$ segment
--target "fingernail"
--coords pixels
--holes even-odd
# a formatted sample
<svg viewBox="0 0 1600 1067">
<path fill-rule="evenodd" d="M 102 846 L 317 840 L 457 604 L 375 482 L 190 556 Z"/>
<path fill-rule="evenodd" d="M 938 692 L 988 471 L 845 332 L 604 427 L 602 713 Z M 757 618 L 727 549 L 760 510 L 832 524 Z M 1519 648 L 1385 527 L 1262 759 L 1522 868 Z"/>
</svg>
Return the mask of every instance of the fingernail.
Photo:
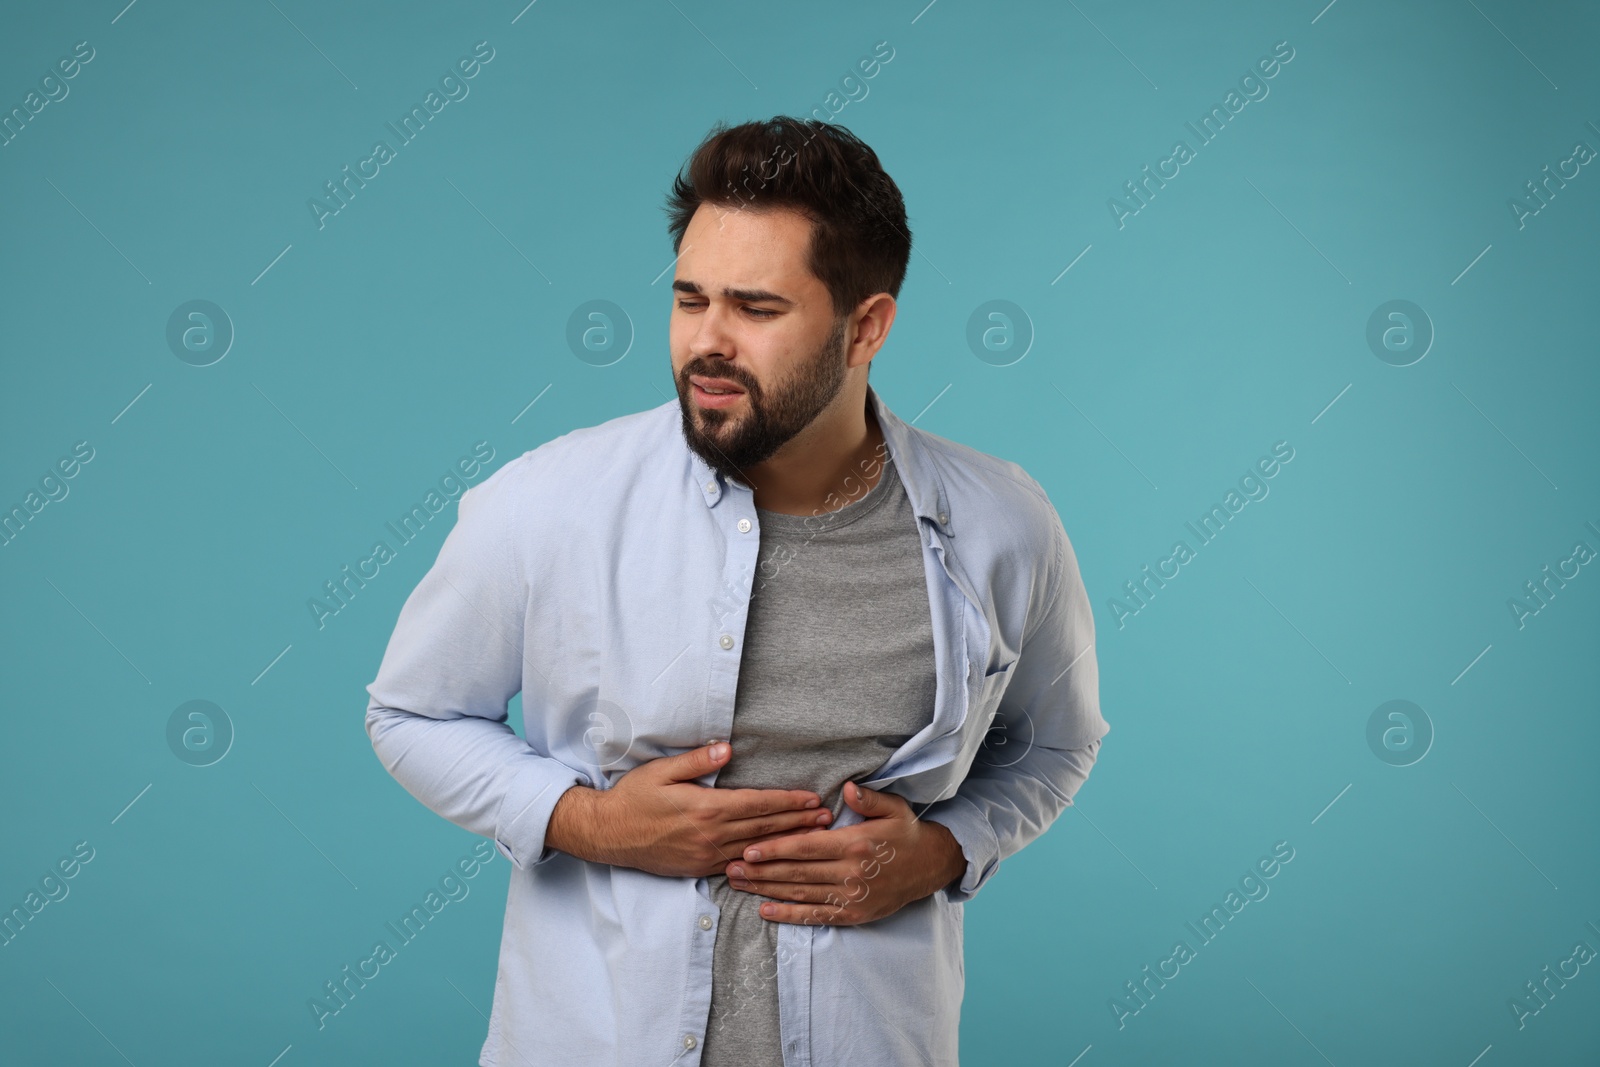
<svg viewBox="0 0 1600 1067">
<path fill-rule="evenodd" d="M 741 865 L 735 864 L 731 869 L 731 876 L 738 878 L 742 878 L 745 874 L 745 870 Z"/>
<path fill-rule="evenodd" d="M 711 754 L 714 759 L 722 759 L 727 753 L 729 747 L 725 744 L 720 743 L 713 746 L 711 750 Z"/>
<path fill-rule="evenodd" d="M 827 811 L 823 811 L 813 820 L 818 824 L 823 824 L 829 821 L 831 817 L 831 812 Z"/>
<path fill-rule="evenodd" d="M 818 806 L 820 802 L 817 798 L 813 798 L 806 801 L 804 805 L 805 808 L 813 808 Z"/>
<path fill-rule="evenodd" d="M 751 848 L 746 851 L 745 856 L 746 859 L 752 862 L 758 861 L 761 857 L 761 854 L 759 850 L 755 848 Z"/>
</svg>

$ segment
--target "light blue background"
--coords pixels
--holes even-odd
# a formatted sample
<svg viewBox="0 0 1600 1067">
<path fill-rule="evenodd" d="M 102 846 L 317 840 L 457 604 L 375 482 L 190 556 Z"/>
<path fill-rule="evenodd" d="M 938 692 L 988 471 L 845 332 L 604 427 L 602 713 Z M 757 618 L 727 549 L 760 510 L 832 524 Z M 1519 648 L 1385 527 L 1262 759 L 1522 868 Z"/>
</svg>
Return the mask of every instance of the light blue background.
<svg viewBox="0 0 1600 1067">
<path fill-rule="evenodd" d="M 953 0 L 767 7 L 723 2 L 411 4 L 112 2 L 8 5 L 0 35 L 0 109 L 9 110 L 81 39 L 97 54 L 0 154 L 2 381 L 0 505 L 9 510 L 81 439 L 96 455 L 0 554 L 7 657 L 0 902 L 8 911 L 82 839 L 96 856 L 0 955 L 0 1022 L 8 1062 L 94 1064 L 475 1063 L 489 1011 L 508 866 L 499 858 L 322 1031 L 305 1005 L 479 840 L 426 811 L 384 773 L 362 728 L 365 694 L 402 601 L 431 562 L 454 514 L 444 514 L 320 631 L 305 604 L 482 439 L 495 466 L 561 433 L 669 400 L 666 186 L 711 123 L 808 113 L 879 40 L 895 55 L 837 117 L 876 149 L 905 194 L 916 244 L 895 327 L 871 380 L 902 418 L 1021 464 L 1049 490 L 1073 541 L 1096 613 L 1102 704 L 1113 730 L 1079 803 L 967 906 L 963 1064 L 1577 1064 L 1600 1058 L 1600 974 L 1591 963 L 1520 1030 L 1507 1001 L 1583 941 L 1600 950 L 1596 696 L 1600 574 L 1589 565 L 1520 629 L 1506 602 L 1581 540 L 1600 550 L 1595 294 L 1600 175 L 1591 163 L 1520 229 L 1507 201 L 1580 140 L 1600 149 L 1596 8 L 1508 3 L 978 4 Z M 469 87 L 320 231 L 305 203 L 483 39 L 496 51 Z M 1111 600 L 1281 439 L 1296 455 L 1220 536 L 1120 629 Z M 1280 840 L 1296 850 L 1270 887 L 1122 1028 L 1109 1004 Z M 1295 59 L 1121 230 L 1106 203 L 1284 39 Z M 225 359 L 195 368 L 167 348 L 167 317 L 192 298 L 220 304 L 238 333 Z M 1425 359 L 1396 368 L 1367 349 L 1367 317 L 1393 298 L 1420 304 L 1437 333 Z M 225 759 L 197 769 L 167 748 L 167 718 L 193 698 L 221 705 L 237 733 Z M 1391 767 L 1367 747 L 1367 719 L 1391 698 L 1418 703 L 1437 734 L 1420 763 Z M 601 368 L 567 347 L 568 315 L 593 298 L 622 306 L 637 334 L 626 357 Z M 967 348 L 967 317 L 994 298 L 1020 305 L 1035 335 L 1025 359 L 996 367 Z"/>
</svg>

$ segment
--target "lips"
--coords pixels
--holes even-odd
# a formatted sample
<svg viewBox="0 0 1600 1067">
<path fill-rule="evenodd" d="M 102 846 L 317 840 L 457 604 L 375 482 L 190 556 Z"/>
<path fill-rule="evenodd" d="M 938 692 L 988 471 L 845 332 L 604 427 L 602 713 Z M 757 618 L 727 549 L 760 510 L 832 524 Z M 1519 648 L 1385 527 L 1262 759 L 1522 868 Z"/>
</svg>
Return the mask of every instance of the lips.
<svg viewBox="0 0 1600 1067">
<path fill-rule="evenodd" d="M 715 393 L 740 393 L 744 392 L 743 388 L 736 383 L 728 379 L 691 376 L 691 382 L 705 391 Z"/>
</svg>

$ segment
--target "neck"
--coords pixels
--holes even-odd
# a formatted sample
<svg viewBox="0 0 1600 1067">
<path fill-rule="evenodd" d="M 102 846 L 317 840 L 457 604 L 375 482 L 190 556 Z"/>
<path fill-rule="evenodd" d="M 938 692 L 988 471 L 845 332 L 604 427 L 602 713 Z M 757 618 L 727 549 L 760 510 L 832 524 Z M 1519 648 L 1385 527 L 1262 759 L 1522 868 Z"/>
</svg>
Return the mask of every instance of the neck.
<svg viewBox="0 0 1600 1067">
<path fill-rule="evenodd" d="M 808 516 L 839 510 L 875 487 L 882 473 L 884 435 L 868 400 L 864 380 L 860 387 L 842 390 L 839 399 L 768 460 L 741 473 L 752 488 L 755 507 L 784 514 Z"/>
</svg>

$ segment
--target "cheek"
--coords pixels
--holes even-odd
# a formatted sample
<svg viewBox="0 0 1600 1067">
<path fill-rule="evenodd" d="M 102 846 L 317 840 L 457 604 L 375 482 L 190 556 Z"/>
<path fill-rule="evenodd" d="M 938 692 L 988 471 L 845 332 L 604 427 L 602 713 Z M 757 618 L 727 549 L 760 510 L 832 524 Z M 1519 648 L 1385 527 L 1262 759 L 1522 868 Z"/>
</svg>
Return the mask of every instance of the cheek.
<svg viewBox="0 0 1600 1067">
<path fill-rule="evenodd" d="M 692 335 L 691 327 L 682 314 L 675 311 L 669 316 L 668 331 L 669 351 L 675 370 L 688 360 L 688 349 Z"/>
</svg>

